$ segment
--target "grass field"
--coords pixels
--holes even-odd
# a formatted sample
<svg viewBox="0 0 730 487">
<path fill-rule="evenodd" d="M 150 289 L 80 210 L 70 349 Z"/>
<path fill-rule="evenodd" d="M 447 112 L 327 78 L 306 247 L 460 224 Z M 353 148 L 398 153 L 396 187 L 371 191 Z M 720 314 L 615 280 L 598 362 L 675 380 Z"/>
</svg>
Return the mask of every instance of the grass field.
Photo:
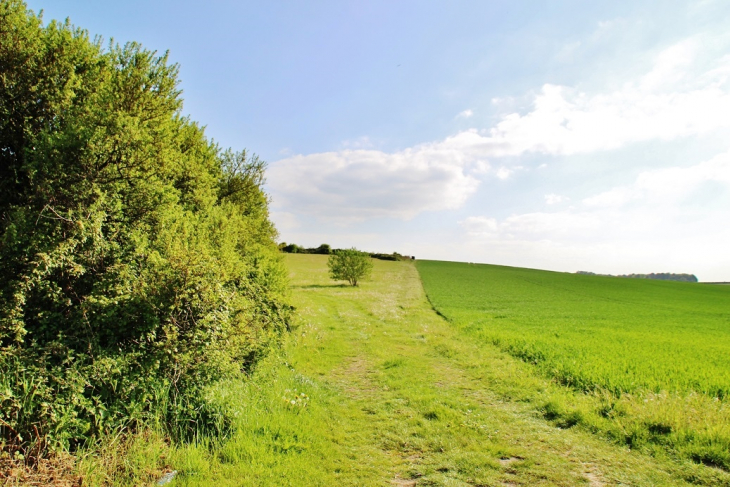
<svg viewBox="0 0 730 487">
<path fill-rule="evenodd" d="M 427 300 L 415 265 L 409 262 L 375 262 L 373 277 L 356 288 L 333 283 L 327 276 L 326 255 L 286 255 L 298 319 L 282 353 L 267 357 L 247 382 L 214 385 L 209 392 L 235 420 L 229 436 L 213 441 L 202 439 L 192 445 L 170 445 L 154 433 L 133 436 L 125 443 L 99 448 L 80 462 L 78 469 L 88 485 L 150 485 L 166 471 L 175 470 L 179 473 L 170 486 L 413 486 L 619 485 L 730 485 L 729 473 L 657 451 L 654 456 L 610 442 L 582 426 L 568 427 L 555 419 L 546 419 L 546 409 L 580 401 L 584 396 L 541 376 L 537 369 L 435 314 Z"/>
<path fill-rule="evenodd" d="M 704 463 L 730 469 L 730 416 L 727 399 L 730 394 L 730 288 L 723 286 L 579 275 L 497 266 L 428 261 L 420 261 L 418 267 L 429 300 L 437 311 L 472 334 L 533 365 L 546 377 L 596 400 L 571 409 L 553 404 L 547 414 L 577 423 L 582 422 L 632 446 L 660 445 Z"/>
</svg>

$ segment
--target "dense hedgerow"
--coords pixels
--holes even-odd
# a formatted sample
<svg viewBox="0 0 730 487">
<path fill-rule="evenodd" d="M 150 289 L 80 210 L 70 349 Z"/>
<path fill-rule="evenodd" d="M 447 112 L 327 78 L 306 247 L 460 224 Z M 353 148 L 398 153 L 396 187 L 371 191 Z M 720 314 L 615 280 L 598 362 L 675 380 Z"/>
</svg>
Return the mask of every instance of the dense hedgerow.
<svg viewBox="0 0 730 487">
<path fill-rule="evenodd" d="M 206 385 L 249 369 L 276 341 L 287 326 L 286 277 L 275 242 L 276 232 L 268 218 L 268 198 L 262 190 L 264 163 L 252 156 L 218 149 L 195 123 L 182 115 L 177 66 L 134 43 L 102 47 L 101 41 L 70 25 L 51 22 L 47 26 L 19 0 L 0 0 L 0 327 L 0 433 L 5 449 L 73 448 L 98 434 L 159 420 L 175 433 L 194 434 L 216 421 L 216 412 L 204 401 Z"/>
<path fill-rule="evenodd" d="M 328 244 L 322 244 L 318 247 L 314 248 L 306 248 L 293 243 L 289 244 L 283 242 L 278 245 L 279 251 L 286 253 L 313 254 L 329 255 L 346 249 L 334 249 Z M 402 255 L 397 252 L 393 252 L 392 254 L 383 253 L 367 252 L 370 257 L 380 260 L 395 261 L 406 261 L 415 260 L 415 256 Z"/>
</svg>

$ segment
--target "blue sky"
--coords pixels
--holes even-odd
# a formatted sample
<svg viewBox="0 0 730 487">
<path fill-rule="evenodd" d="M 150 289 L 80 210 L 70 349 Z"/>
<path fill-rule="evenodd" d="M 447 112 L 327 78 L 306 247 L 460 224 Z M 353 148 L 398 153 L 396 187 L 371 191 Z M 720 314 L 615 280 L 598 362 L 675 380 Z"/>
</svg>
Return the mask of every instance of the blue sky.
<svg viewBox="0 0 730 487">
<path fill-rule="evenodd" d="M 111 2 L 31 0 L 32 10 L 43 9 L 45 20 L 66 18 L 95 34 L 121 42 L 138 41 L 151 50 L 170 51 L 171 60 L 180 64 L 185 113 L 206 126 L 207 134 L 224 147 L 246 148 L 270 162 L 267 188 L 272 197 L 272 217 L 285 241 L 313 247 L 321 243 L 449 260 L 482 262 L 566 271 L 587 270 L 606 273 L 657 272 L 692 272 L 705 281 L 730 280 L 730 116 L 730 4 L 721 0 L 644 2 L 528 1 L 238 2 L 144 1 Z"/>
</svg>

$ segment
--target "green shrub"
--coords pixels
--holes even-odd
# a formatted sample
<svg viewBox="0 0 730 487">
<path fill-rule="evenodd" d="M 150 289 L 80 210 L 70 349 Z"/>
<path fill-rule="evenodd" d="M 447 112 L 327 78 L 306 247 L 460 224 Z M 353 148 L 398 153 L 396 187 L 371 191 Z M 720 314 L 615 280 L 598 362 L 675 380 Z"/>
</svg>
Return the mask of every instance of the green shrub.
<svg viewBox="0 0 730 487">
<path fill-rule="evenodd" d="M 369 254 L 359 251 L 354 248 L 333 251 L 328 260 L 328 265 L 330 276 L 333 280 L 346 280 L 353 286 L 357 286 L 359 282 L 369 276 L 373 268 L 373 264 Z"/>
<path fill-rule="evenodd" d="M 20 0 L 0 0 L 0 276 L 0 433 L 4 446 L 39 453 L 46 447 L 72 448 L 101 433 L 157 420 L 177 435 L 193 435 L 210 426 L 220 427 L 220 415 L 206 406 L 202 390 L 213 382 L 249 369 L 276 342 L 287 325 L 290 307 L 286 303 L 286 276 L 275 245 L 276 232 L 268 217 L 268 199 L 262 189 L 265 164 L 254 156 L 222 150 L 205 138 L 202 127 L 183 116 L 176 65 L 134 43 L 104 48 L 84 31 L 51 21 L 46 27 Z"/>
<path fill-rule="evenodd" d="M 290 244 L 282 247 L 281 246 L 281 251 L 288 253 L 306 253 L 303 248 L 295 244 Z"/>
</svg>

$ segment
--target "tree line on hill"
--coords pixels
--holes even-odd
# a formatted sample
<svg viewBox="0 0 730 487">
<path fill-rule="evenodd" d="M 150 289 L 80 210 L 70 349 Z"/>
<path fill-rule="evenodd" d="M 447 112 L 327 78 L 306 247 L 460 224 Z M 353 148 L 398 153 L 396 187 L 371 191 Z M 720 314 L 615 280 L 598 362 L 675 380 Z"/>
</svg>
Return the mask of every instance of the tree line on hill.
<svg viewBox="0 0 730 487">
<path fill-rule="evenodd" d="M 698 282 L 698 278 L 694 274 L 674 273 L 661 273 L 639 274 L 614 275 L 608 274 L 600 274 L 584 271 L 577 271 L 576 274 L 616 277 L 646 279 L 665 280 L 683 282 Z"/>
<path fill-rule="evenodd" d="M 202 126 L 183 115 L 177 65 L 136 43 L 102 46 L 101 39 L 90 40 L 88 33 L 67 23 L 50 22 L 46 25 L 20 0 L 0 0 L 0 293 L 0 449 L 27 459 L 37 458 L 50 449 L 75 449 L 105 434 L 134 431 L 152 424 L 162 425 L 172 437 L 193 438 L 208 430 L 221 431 L 230 420 L 206 399 L 206 388 L 217 381 L 243 376 L 271 347 L 276 347 L 290 320 L 287 275 L 276 245 L 277 232 L 269 219 L 268 198 L 263 189 L 265 163 L 244 151 L 223 150 L 205 136 Z"/>
<path fill-rule="evenodd" d="M 320 246 L 312 248 L 307 248 L 294 244 L 289 244 L 283 242 L 278 245 L 279 251 L 286 253 L 315 254 L 328 255 L 347 250 L 349 249 L 334 249 L 328 244 L 321 244 Z M 394 252 L 390 254 L 384 253 L 380 253 L 366 252 L 370 257 L 381 260 L 396 261 L 400 261 L 415 260 L 415 256 L 409 256 Z"/>
</svg>

